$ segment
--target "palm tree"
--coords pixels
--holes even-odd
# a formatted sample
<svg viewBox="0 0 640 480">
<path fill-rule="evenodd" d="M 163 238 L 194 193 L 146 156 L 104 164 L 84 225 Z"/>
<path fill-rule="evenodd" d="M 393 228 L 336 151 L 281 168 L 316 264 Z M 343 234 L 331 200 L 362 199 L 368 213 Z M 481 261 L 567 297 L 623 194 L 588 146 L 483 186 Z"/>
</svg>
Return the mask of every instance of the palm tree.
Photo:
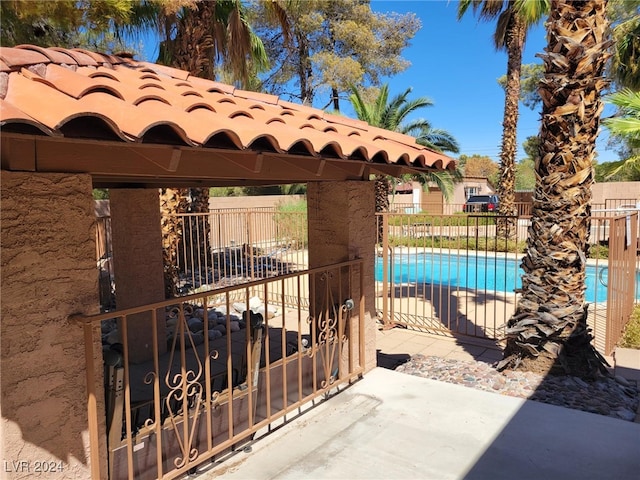
<svg viewBox="0 0 640 480">
<path fill-rule="evenodd" d="M 624 89 L 613 94 L 608 97 L 609 102 L 618 107 L 618 115 L 603 120 L 603 124 L 609 131 L 611 135 L 623 139 L 631 152 L 631 156 L 625 160 L 617 162 L 612 162 L 610 171 L 608 172 L 607 177 L 611 177 L 622 170 L 634 170 L 640 172 L 640 92 L 635 92 L 629 89 Z"/>
<path fill-rule="evenodd" d="M 613 29 L 613 37 L 615 41 L 615 46 L 611 69 L 613 77 L 618 85 L 636 90 L 640 89 L 640 0 L 620 0 L 611 1 L 609 5 L 612 11 L 612 17 L 621 20 Z"/>
<path fill-rule="evenodd" d="M 243 6 L 240 0 L 201 0 L 194 2 L 163 2 L 143 1 L 138 6 L 137 25 L 143 28 L 155 23 L 163 38 L 160 47 L 159 62 L 187 71 L 193 75 L 214 80 L 216 76 L 216 64 L 220 61 L 225 72 L 234 79 L 246 85 L 250 80 L 249 76 L 267 68 L 267 57 L 264 47 L 247 22 Z M 209 213 L 209 188 L 185 189 L 164 188 L 160 192 L 160 199 L 163 212 L 163 233 L 165 288 L 167 297 L 175 296 L 178 273 L 176 266 L 177 252 L 181 241 L 186 242 L 177 215 L 183 213 Z M 289 36 L 282 5 L 276 2 L 267 2 L 269 9 L 281 22 L 285 37 Z M 200 242 L 208 237 L 209 225 L 206 216 L 201 225 Z M 203 255 L 207 255 L 208 251 L 206 244 L 197 249 Z M 197 222 L 197 218 L 191 217 L 190 222 Z M 197 230 L 194 224 L 189 227 Z"/>
<path fill-rule="evenodd" d="M 514 216 L 517 212 L 515 201 L 515 182 L 517 139 L 517 125 L 519 113 L 518 104 L 519 100 L 522 62 L 522 56 L 528 28 L 539 21 L 548 10 L 548 0 L 462 0 L 458 7 L 458 20 L 462 17 L 471 6 L 474 12 L 479 14 L 480 19 L 490 21 L 497 19 L 497 25 L 494 37 L 495 48 L 499 50 L 507 50 L 507 67 L 502 141 L 500 157 L 500 179 L 498 187 L 498 193 L 500 197 L 499 214 L 503 216 Z M 510 221 L 498 222 L 498 226 L 501 231 L 500 235 L 512 235 L 515 231 Z"/>
<path fill-rule="evenodd" d="M 587 241 L 589 230 L 591 191 L 594 175 L 593 164 L 600 117 L 603 106 L 601 93 L 608 83 L 602 76 L 609 56 L 608 23 L 606 12 L 606 0 L 575 1 L 569 0 L 552 0 L 551 14 L 547 23 L 548 44 L 543 55 L 545 74 L 539 85 L 543 104 L 539 151 L 541 155 L 536 163 L 537 181 L 533 197 L 532 217 L 526 255 L 523 260 L 523 295 L 512 318 L 507 323 L 505 357 L 497 367 L 519 366 L 536 371 L 566 372 L 583 377 L 592 377 L 605 370 L 603 360 L 590 343 L 591 337 L 587 327 L 587 309 L 584 296 Z"/>
<path fill-rule="evenodd" d="M 388 84 L 383 84 L 376 98 L 371 101 L 366 101 L 356 87 L 352 85 L 349 99 L 358 118 L 374 126 L 401 133 L 415 136 L 418 143 L 438 151 L 449 151 L 455 153 L 459 151 L 458 143 L 452 135 L 443 130 L 432 128 L 429 122 L 423 119 L 417 119 L 403 124 L 410 114 L 421 108 L 432 106 L 433 102 L 425 96 L 408 101 L 408 97 L 412 90 L 411 87 L 389 101 L 389 89 Z M 389 203 L 388 197 L 390 190 L 390 178 L 384 175 L 375 175 L 376 213 L 388 211 Z M 421 178 L 424 182 L 433 181 L 439 186 L 445 195 L 449 195 L 452 190 L 452 175 L 447 172 L 427 174 Z"/>
</svg>

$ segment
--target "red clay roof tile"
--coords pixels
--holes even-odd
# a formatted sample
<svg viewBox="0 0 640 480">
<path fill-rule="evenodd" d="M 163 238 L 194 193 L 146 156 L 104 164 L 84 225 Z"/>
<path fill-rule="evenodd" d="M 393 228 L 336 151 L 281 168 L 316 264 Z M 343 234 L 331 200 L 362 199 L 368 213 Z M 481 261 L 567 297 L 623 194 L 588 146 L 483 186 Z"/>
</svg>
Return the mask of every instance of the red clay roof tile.
<svg viewBox="0 0 640 480">
<path fill-rule="evenodd" d="M 52 47 L 51 50 L 52 50 L 64 53 L 71 57 L 79 66 L 97 66 L 98 64 L 92 57 L 83 52 L 79 50 L 73 49 L 64 49 L 57 47 Z"/>
<path fill-rule="evenodd" d="M 49 59 L 39 52 L 22 48 L 0 47 L 0 60 L 4 61 L 9 67 L 21 67 L 28 66 L 40 63 L 49 63 Z"/>
<path fill-rule="evenodd" d="M 28 115 L 14 107 L 14 106 L 5 101 L 0 98 L 0 125 L 4 125 L 5 123 L 9 123 L 29 125 L 35 127 L 47 135 L 56 136 L 60 134 L 46 127 Z"/>
<path fill-rule="evenodd" d="M 124 100 L 124 96 L 120 93 L 118 89 L 108 83 L 114 80 L 99 78 L 91 78 L 82 76 L 77 74 L 68 68 L 62 67 L 55 64 L 52 64 L 47 67 L 45 78 L 54 88 L 72 97 L 78 99 L 87 93 L 98 90 L 107 90 Z"/>
<path fill-rule="evenodd" d="M 362 121 L 327 113 L 318 109 L 282 100 L 273 95 L 240 90 L 232 86 L 192 76 L 187 72 L 175 68 L 77 49 L 45 48 L 26 45 L 17 48 L 0 47 L 0 71 L 8 78 L 6 95 L 2 102 L 1 123 L 3 127 L 14 125 L 19 131 L 21 125 L 37 128 L 46 135 L 74 135 L 82 125 L 75 121 L 74 128 L 65 128 L 72 121 L 88 117 L 100 119 L 102 123 L 88 122 L 82 138 L 91 138 L 92 125 L 103 130 L 92 137 L 98 140 L 104 137 L 104 128 L 111 129 L 116 137 L 128 142 L 162 142 L 162 134 L 174 135 L 167 144 L 179 143 L 196 148 L 215 147 L 218 141 L 225 148 L 235 147 L 239 150 L 270 151 L 283 155 L 290 154 L 349 160 L 376 164 L 453 169 L 456 163 L 447 156 L 418 145 L 413 137 L 372 127 Z M 37 65 L 36 73 L 22 69 Z"/>
<path fill-rule="evenodd" d="M 60 64 L 75 65 L 78 63 L 71 56 L 66 53 L 54 49 L 41 47 L 32 45 L 21 45 L 15 48 L 22 48 L 22 49 L 35 51 L 45 56 L 50 62 Z"/>
</svg>

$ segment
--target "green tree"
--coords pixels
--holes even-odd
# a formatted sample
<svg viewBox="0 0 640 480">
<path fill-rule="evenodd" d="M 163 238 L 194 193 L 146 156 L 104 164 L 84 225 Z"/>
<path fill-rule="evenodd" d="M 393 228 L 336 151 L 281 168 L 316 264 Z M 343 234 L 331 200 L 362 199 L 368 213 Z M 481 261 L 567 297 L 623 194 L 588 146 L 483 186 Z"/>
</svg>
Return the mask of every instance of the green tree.
<svg viewBox="0 0 640 480">
<path fill-rule="evenodd" d="M 587 241 L 589 233 L 591 192 L 595 146 L 602 106 L 601 93 L 608 83 L 603 76 L 608 56 L 608 25 L 605 0 L 578 1 L 553 0 L 547 27 L 548 44 L 542 57 L 546 71 L 539 87 L 543 105 L 540 139 L 540 157 L 536 164 L 537 181 L 533 197 L 532 216 L 526 254 L 522 262 L 523 273 L 522 280 L 523 292 L 514 314 L 507 323 L 505 357 L 498 366 L 501 370 L 509 366 L 554 373 L 567 373 L 583 377 L 591 377 L 605 371 L 601 357 L 590 343 L 591 337 L 587 324 L 587 306 L 585 302 L 585 276 Z"/>
<path fill-rule="evenodd" d="M 499 166 L 491 157 L 475 154 L 470 156 L 465 155 L 461 155 L 459 159 L 459 165 L 461 169 L 466 177 L 478 177 L 487 178 L 492 185 L 496 185 L 499 178 Z"/>
<path fill-rule="evenodd" d="M 56 1 L 36 0 L 13 0 L 0 2 L 0 17 L 2 21 L 0 32 L 0 45 L 5 46 L 13 46 L 21 44 L 32 44 L 45 47 L 55 46 L 62 47 L 78 47 L 91 48 L 95 46 L 110 46 L 113 50 L 125 48 L 125 44 L 111 34 L 117 25 L 130 22 L 133 14 L 133 6 L 131 2 L 120 0 L 60 0 Z"/>
<path fill-rule="evenodd" d="M 518 162 L 516 166 L 516 191 L 530 191 L 534 189 L 535 185 L 535 161 L 529 158 L 525 158 Z"/>
<path fill-rule="evenodd" d="M 527 157 L 518 162 L 516 169 L 516 191 L 529 191 L 534 189 L 536 180 L 535 175 L 535 164 L 539 156 L 539 136 L 530 136 L 523 143 L 523 148 Z"/>
<path fill-rule="evenodd" d="M 640 90 L 640 0 L 610 0 L 609 11 L 614 24 L 612 33 L 615 45 L 611 68 L 611 74 L 617 85 L 635 90 Z"/>
<path fill-rule="evenodd" d="M 409 64 L 401 55 L 420 27 L 420 23 L 414 14 L 376 13 L 371 11 L 369 0 L 306 0 L 287 8 L 291 29 L 291 41 L 287 43 L 278 26 L 263 13 L 264 5 L 257 4 L 253 9 L 251 18 L 259 35 L 263 39 L 272 67 L 262 78 L 262 88 L 266 91 L 311 105 L 317 100 L 325 107 L 331 106 L 336 111 L 340 111 L 340 100 L 346 97 L 352 84 L 359 88 L 372 85 L 379 86 L 382 77 L 390 76 L 406 69 Z"/>
<path fill-rule="evenodd" d="M 532 63 L 534 64 L 523 64 L 521 68 L 520 91 L 520 102 L 525 106 L 533 110 L 537 109 L 541 104 L 541 99 L 538 93 L 538 85 L 544 73 L 544 69 L 542 64 Z M 504 75 L 498 78 L 498 82 L 501 86 L 506 91 L 507 76 Z"/>
<path fill-rule="evenodd" d="M 520 95 L 520 82 L 523 50 L 528 28 L 539 21 L 548 10 L 548 0 L 461 0 L 458 9 L 458 18 L 461 18 L 472 6 L 474 13 L 478 14 L 480 19 L 489 21 L 498 20 L 494 38 L 495 47 L 499 50 L 505 50 L 507 54 L 507 65 L 502 143 L 500 157 L 500 180 L 498 186 L 498 193 L 500 197 L 499 214 L 504 215 L 513 215 L 517 213 L 515 203 L 515 163 L 517 144 L 518 103 Z M 498 226 L 502 233 L 511 236 L 515 231 L 510 221 L 500 222 Z"/>
<path fill-rule="evenodd" d="M 184 6 L 175 12 L 161 7 L 162 40 L 160 46 L 159 62 L 167 64 L 188 71 L 193 75 L 214 80 L 222 70 L 228 72 L 233 80 L 246 85 L 252 72 L 259 72 L 267 68 L 268 61 L 263 44 L 248 23 L 245 8 L 240 0 L 216 0 L 206 1 L 200 0 Z M 271 3 L 274 7 L 279 4 Z"/>
<path fill-rule="evenodd" d="M 616 162 L 612 162 L 608 165 L 606 176 L 609 177 L 622 174 L 630 176 L 632 178 L 637 178 L 640 173 L 640 91 L 635 92 L 629 89 L 625 89 L 608 96 L 608 101 L 618 108 L 618 115 L 603 120 L 603 124 L 609 131 L 612 136 L 622 139 L 629 149 L 629 156 L 624 160 Z"/>
</svg>

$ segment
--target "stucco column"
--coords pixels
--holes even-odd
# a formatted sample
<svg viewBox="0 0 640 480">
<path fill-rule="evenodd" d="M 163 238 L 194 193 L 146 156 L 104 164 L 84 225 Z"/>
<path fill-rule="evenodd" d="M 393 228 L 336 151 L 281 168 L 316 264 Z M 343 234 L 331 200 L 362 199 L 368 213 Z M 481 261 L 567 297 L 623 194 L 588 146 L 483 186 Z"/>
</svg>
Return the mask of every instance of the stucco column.
<svg viewBox="0 0 640 480">
<path fill-rule="evenodd" d="M 85 346 L 82 326 L 67 319 L 74 314 L 94 314 L 99 312 L 98 273 L 96 264 L 95 223 L 91 178 L 87 175 L 43 174 L 1 171 L 0 247 L 2 252 L 0 275 L 1 406 L 2 412 L 0 478 L 91 478 L 89 447 Z M 100 444 L 100 471 L 106 475 L 105 420 L 100 330 L 97 324 L 93 332 L 94 370 Z"/>
<path fill-rule="evenodd" d="M 375 223 L 375 199 L 373 182 L 348 181 L 346 182 L 313 182 L 308 184 L 307 191 L 308 225 L 309 229 L 309 267 L 314 268 L 359 258 L 363 259 L 364 292 L 365 300 L 365 329 L 364 333 L 365 349 L 365 360 L 363 364 L 367 370 L 376 366 L 375 331 L 375 283 L 374 272 L 376 228 Z M 356 302 L 360 297 L 359 281 L 351 278 L 352 290 L 351 295 Z M 352 325 L 357 325 L 359 304 L 355 306 Z M 334 292 L 337 300 L 344 301 L 344 292 Z M 352 338 L 356 338 L 357 330 L 351 330 Z"/>
<path fill-rule="evenodd" d="M 159 194 L 158 189 L 110 189 L 110 205 L 116 305 L 119 310 L 165 300 L 164 290 L 162 239 Z M 128 331 L 129 359 L 131 363 L 139 363 L 153 359 L 152 318 L 150 311 L 128 317 Z M 160 355 L 166 351 L 166 336 L 162 313 L 158 311 L 158 347 Z"/>
</svg>

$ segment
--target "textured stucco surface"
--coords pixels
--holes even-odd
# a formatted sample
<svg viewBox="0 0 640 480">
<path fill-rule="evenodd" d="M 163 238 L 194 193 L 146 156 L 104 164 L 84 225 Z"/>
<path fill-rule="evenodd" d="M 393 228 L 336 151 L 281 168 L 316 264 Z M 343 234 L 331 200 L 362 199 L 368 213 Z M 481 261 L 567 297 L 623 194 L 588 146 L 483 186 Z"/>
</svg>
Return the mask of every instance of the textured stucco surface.
<svg viewBox="0 0 640 480">
<path fill-rule="evenodd" d="M 3 171 L 1 177 L 1 316 L 0 325 L 1 357 L 2 457 L 0 467 L 2 478 L 35 478 L 37 468 L 54 468 L 46 474 L 46 478 L 89 478 L 89 455 L 84 336 L 82 326 L 67 320 L 69 315 L 78 313 L 95 314 L 99 307 L 95 253 L 95 224 L 90 176 L 81 175 L 16 173 Z M 105 418 L 102 388 L 97 388 L 99 419 Z M 101 354 L 98 328 L 93 331 L 96 356 Z M 102 367 L 98 362 L 96 384 L 102 385 Z"/>
<path fill-rule="evenodd" d="M 111 225 L 116 297 L 116 304 L 119 310 L 165 300 L 164 288 L 161 221 L 160 214 L 159 193 L 157 189 L 111 189 L 110 195 Z M 152 359 L 153 353 L 151 313 L 144 313 L 131 316 L 128 320 L 129 361 L 136 363 Z M 161 327 L 164 323 L 159 321 L 158 336 L 159 353 L 163 353 L 166 349 L 165 331 Z"/>
<path fill-rule="evenodd" d="M 364 322 L 365 360 L 364 365 L 367 370 L 376 367 L 375 335 L 376 331 L 375 318 L 375 292 L 374 269 L 375 237 L 375 199 L 373 182 L 317 182 L 308 184 L 307 196 L 309 231 L 309 266 L 312 268 L 359 258 L 363 258 L 363 268 L 365 304 L 365 315 Z M 357 301 L 360 295 L 359 288 L 359 277 L 351 279 L 353 298 Z M 351 331 L 354 336 L 358 331 Z"/>
<path fill-rule="evenodd" d="M 616 182 L 594 183 L 592 186 L 592 204 L 604 204 L 606 200 L 619 199 L 631 200 L 633 199 L 640 200 L 640 182 L 636 181 L 637 182 Z"/>
</svg>

